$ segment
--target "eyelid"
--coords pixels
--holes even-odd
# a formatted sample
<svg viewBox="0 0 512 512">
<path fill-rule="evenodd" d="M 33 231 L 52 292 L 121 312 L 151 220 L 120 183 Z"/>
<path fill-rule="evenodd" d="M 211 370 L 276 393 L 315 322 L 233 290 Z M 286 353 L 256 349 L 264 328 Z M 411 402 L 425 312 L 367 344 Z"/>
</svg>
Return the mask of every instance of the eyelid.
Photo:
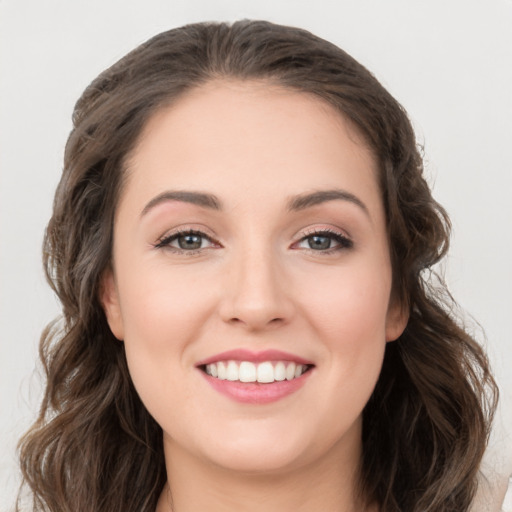
<svg viewBox="0 0 512 512">
<path fill-rule="evenodd" d="M 210 230 L 202 226 L 199 227 L 194 225 L 187 225 L 174 228 L 165 232 L 165 234 L 159 237 L 153 245 L 154 248 L 159 249 L 167 249 L 171 251 L 175 250 L 177 252 L 187 252 L 189 255 L 199 251 L 211 248 L 212 247 L 207 247 L 203 248 L 186 250 L 181 249 L 170 246 L 170 244 L 173 240 L 182 235 L 191 234 L 198 235 L 206 239 L 214 246 L 221 247 L 220 243 L 215 236 L 210 233 Z"/>
<path fill-rule="evenodd" d="M 322 251 L 320 250 L 308 249 L 313 252 L 327 254 L 331 252 L 335 252 L 341 250 L 351 249 L 354 244 L 352 237 L 342 229 L 333 227 L 333 226 L 320 225 L 318 226 L 311 226 L 302 230 L 297 236 L 292 244 L 292 248 L 301 242 L 312 236 L 329 236 L 335 239 L 339 245 Z M 306 247 L 304 250 L 308 250 Z"/>
<path fill-rule="evenodd" d="M 315 225 L 313 226 L 309 226 L 303 229 L 299 232 L 295 238 L 295 242 L 299 241 L 310 236 L 321 234 L 330 234 L 334 236 L 338 236 L 348 240 L 352 241 L 352 237 L 344 230 L 340 228 L 335 227 L 331 225 Z"/>
<path fill-rule="evenodd" d="M 209 229 L 203 226 L 191 225 L 182 225 L 166 231 L 164 235 L 160 236 L 152 246 L 157 249 L 166 249 L 177 252 L 191 254 L 208 249 L 222 246 L 215 236 L 211 234 Z M 291 245 L 291 248 L 297 248 L 295 246 L 309 237 L 316 236 L 331 236 L 339 245 L 322 251 L 311 249 L 313 252 L 324 253 L 333 252 L 342 249 L 348 249 L 353 247 L 353 240 L 344 230 L 328 225 L 318 225 L 305 228 L 296 235 Z M 196 249 L 185 250 L 171 246 L 170 243 L 180 236 L 188 234 L 194 234 L 203 237 L 211 243 L 211 247 L 203 247 Z"/>
</svg>

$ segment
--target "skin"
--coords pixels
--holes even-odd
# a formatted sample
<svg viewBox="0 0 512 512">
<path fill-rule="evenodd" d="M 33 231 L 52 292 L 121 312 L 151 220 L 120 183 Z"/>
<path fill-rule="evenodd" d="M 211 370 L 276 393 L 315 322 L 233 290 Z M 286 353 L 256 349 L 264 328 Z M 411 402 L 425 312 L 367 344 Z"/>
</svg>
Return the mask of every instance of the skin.
<svg viewBox="0 0 512 512">
<path fill-rule="evenodd" d="M 114 229 L 113 270 L 104 276 L 102 300 L 112 332 L 124 342 L 131 376 L 144 404 L 163 429 L 166 465 L 175 512 L 201 511 L 326 510 L 368 510 L 357 500 L 357 470 L 361 453 L 361 413 L 373 390 L 381 368 L 385 344 L 399 337 L 407 320 L 400 307 L 391 300 L 391 270 L 384 212 L 377 183 L 375 159 L 352 127 L 331 107 L 315 97 L 259 82 L 214 81 L 190 92 L 173 105 L 154 114 L 127 162 L 127 181 L 118 206 Z M 195 364 L 220 352 L 241 348 L 257 352 L 270 349 L 287 351 L 315 363 L 305 383 L 297 392 L 269 404 L 241 404 L 213 390 Z M 346 198 L 329 200 L 290 212 L 290 199 L 321 190 L 342 190 L 356 197 L 364 207 Z M 214 194 L 223 207 L 218 210 L 181 200 L 151 201 L 166 191 L 189 191 Z M 179 238 L 162 247 L 161 240 L 178 230 L 203 232 L 202 247 L 194 251 L 179 248 Z M 319 232 L 329 249 L 311 249 L 312 234 Z M 156 511 L 172 510 L 165 487 Z M 334 236 L 343 236 L 351 244 L 339 243 Z"/>
</svg>

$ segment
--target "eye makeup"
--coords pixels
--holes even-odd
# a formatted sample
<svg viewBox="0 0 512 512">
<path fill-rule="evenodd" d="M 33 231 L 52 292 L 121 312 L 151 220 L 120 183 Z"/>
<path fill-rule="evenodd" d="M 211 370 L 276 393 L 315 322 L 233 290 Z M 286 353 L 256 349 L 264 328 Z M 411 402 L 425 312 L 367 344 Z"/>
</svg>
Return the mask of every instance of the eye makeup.
<svg viewBox="0 0 512 512">
<path fill-rule="evenodd" d="M 194 254 L 206 249 L 217 248 L 221 247 L 219 243 L 210 236 L 198 229 L 182 228 L 165 235 L 154 244 L 154 248 L 159 249 L 163 249 L 180 254 L 185 253 L 190 254 Z"/>
<path fill-rule="evenodd" d="M 157 249 L 165 249 L 177 253 L 181 253 L 194 254 L 200 251 L 213 248 L 221 248 L 220 243 L 204 232 L 198 229 L 181 228 L 161 237 L 153 247 Z M 291 245 L 291 249 L 296 250 L 305 250 L 317 253 L 329 254 L 343 250 L 352 249 L 354 244 L 350 238 L 340 232 L 333 229 L 320 228 L 322 229 L 310 229 L 296 242 Z"/>
<path fill-rule="evenodd" d="M 332 228 L 309 228 L 302 236 L 299 240 L 292 245 L 292 249 L 302 249 L 317 253 L 328 254 L 345 250 L 352 249 L 355 243 L 346 234 Z"/>
</svg>

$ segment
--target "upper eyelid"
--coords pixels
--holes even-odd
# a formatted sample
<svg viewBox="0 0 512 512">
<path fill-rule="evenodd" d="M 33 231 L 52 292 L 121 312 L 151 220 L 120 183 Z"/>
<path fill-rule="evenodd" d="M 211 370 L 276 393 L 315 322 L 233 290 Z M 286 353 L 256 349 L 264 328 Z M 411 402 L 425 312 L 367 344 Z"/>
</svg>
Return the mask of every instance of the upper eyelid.
<svg viewBox="0 0 512 512">
<path fill-rule="evenodd" d="M 326 254 L 343 249 L 354 248 L 354 242 L 352 237 L 342 229 L 330 226 L 318 227 L 320 226 L 313 227 L 313 226 L 301 232 L 299 236 L 294 240 L 291 246 L 292 247 L 296 246 L 311 237 L 316 236 L 324 236 L 329 237 L 332 239 L 337 239 L 337 242 L 342 246 L 337 248 L 333 247 L 322 251 L 314 251 L 320 254 Z"/>
<path fill-rule="evenodd" d="M 299 232 L 295 240 L 298 241 L 313 235 L 318 234 L 327 234 L 336 235 L 347 239 L 352 240 L 351 235 L 342 229 L 329 226 L 317 226 L 305 228 Z"/>
<path fill-rule="evenodd" d="M 178 236 L 183 234 L 192 233 L 204 236 L 205 237 L 214 241 L 217 241 L 217 238 L 214 233 L 210 230 L 203 226 L 199 226 L 192 224 L 191 225 L 179 226 L 168 230 L 164 232 L 164 234 L 158 237 L 158 240 L 163 240 L 174 236 Z"/>
</svg>

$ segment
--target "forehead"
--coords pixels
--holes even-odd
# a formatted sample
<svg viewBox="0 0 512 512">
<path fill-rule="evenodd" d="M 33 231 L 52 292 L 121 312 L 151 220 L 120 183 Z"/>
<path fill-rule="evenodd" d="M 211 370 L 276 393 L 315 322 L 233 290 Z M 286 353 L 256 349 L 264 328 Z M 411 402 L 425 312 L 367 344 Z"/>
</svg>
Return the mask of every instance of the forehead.
<svg viewBox="0 0 512 512">
<path fill-rule="evenodd" d="M 360 148 L 372 154 L 371 149 L 353 122 L 345 117 L 342 113 L 324 99 L 314 94 L 283 86 L 268 80 L 252 80 L 216 79 L 188 90 L 169 105 L 161 107 L 146 123 L 131 153 L 137 152 L 155 133 L 165 123 L 165 118 L 172 120 L 182 134 L 186 128 L 192 129 L 195 125 L 199 128 L 198 132 L 206 133 L 208 129 L 215 128 L 209 135 L 213 137 L 218 128 L 228 119 L 237 130 L 234 136 L 243 135 L 238 132 L 239 127 L 255 129 L 260 128 L 266 133 L 270 127 L 282 129 L 283 133 L 292 129 L 291 124 L 307 117 L 309 126 L 324 124 L 323 128 L 331 128 L 345 132 Z"/>
<path fill-rule="evenodd" d="M 141 191 L 154 185 L 152 193 L 158 193 L 157 185 L 201 189 L 206 182 L 209 187 L 218 188 L 247 184 L 253 187 L 254 195 L 260 183 L 286 194 L 301 193 L 308 189 L 333 187 L 333 183 L 343 178 L 342 186 L 354 186 L 355 182 L 365 182 L 368 187 L 376 188 L 376 165 L 372 153 L 352 124 L 324 100 L 314 95 L 286 88 L 264 81 L 216 80 L 191 90 L 169 106 L 163 107 L 150 118 L 127 162 L 127 180 Z"/>
</svg>

